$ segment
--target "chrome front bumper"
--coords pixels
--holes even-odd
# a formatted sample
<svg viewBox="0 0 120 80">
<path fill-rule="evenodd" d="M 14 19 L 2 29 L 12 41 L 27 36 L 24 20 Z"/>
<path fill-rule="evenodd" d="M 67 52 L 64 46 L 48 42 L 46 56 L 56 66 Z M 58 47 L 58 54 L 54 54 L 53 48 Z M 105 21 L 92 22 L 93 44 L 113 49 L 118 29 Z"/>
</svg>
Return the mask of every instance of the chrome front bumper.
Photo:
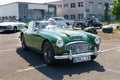
<svg viewBox="0 0 120 80">
<path fill-rule="evenodd" d="M 71 50 L 69 54 L 69 55 L 56 56 L 53 57 L 56 59 L 68 59 L 72 60 L 72 58 L 76 58 L 82 56 L 88 56 L 97 55 L 102 52 L 100 51 L 102 50 L 97 51 L 96 47 L 93 52 L 90 52 L 78 54 L 72 54 Z"/>
</svg>

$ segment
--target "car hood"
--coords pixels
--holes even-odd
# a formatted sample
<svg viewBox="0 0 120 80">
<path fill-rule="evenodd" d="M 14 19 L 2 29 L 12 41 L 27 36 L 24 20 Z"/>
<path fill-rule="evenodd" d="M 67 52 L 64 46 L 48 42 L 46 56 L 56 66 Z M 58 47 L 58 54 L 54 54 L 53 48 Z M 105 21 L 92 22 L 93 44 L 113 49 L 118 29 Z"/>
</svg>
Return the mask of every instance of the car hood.
<svg viewBox="0 0 120 80">
<path fill-rule="evenodd" d="M 68 30 L 60 29 L 59 30 L 57 29 L 53 30 L 45 30 L 46 33 L 53 34 L 58 36 L 62 35 L 60 36 L 66 36 L 64 35 L 69 36 L 76 36 L 80 35 L 80 33 L 84 32 L 82 31 L 83 32 L 79 31 Z"/>
<path fill-rule="evenodd" d="M 4 23 L 0 23 L 0 26 L 5 26 L 17 24 L 14 22 L 2 22 Z"/>
<path fill-rule="evenodd" d="M 49 30 L 43 31 L 44 33 L 45 35 L 46 33 L 45 37 L 47 34 L 47 38 L 51 36 L 53 36 L 57 38 L 57 39 L 61 38 L 67 42 L 74 41 L 81 41 L 79 40 L 84 41 L 88 41 L 89 37 L 88 39 L 88 34 L 92 36 L 92 35 L 95 36 L 92 34 L 90 34 L 86 32 L 82 31 L 68 30 L 64 30 L 60 29 L 62 30 Z"/>
<path fill-rule="evenodd" d="M 25 23 L 17 22 L 2 22 L 4 23 L 0 23 L 0 26 L 4 26 L 15 25 L 21 24 L 25 25 Z"/>
</svg>

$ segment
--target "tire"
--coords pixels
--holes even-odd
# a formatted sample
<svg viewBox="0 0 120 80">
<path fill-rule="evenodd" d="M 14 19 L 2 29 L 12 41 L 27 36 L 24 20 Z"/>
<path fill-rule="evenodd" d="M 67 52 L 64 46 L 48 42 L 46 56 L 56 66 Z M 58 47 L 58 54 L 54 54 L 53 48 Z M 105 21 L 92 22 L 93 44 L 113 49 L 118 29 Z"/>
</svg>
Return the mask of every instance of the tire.
<svg viewBox="0 0 120 80">
<path fill-rule="evenodd" d="M 84 29 L 86 30 L 84 31 L 94 34 L 98 34 L 97 30 L 95 30 L 97 29 L 93 27 L 89 27 Z"/>
<path fill-rule="evenodd" d="M 66 22 L 67 26 L 71 25 L 68 23 L 67 23 Z"/>
<path fill-rule="evenodd" d="M 16 31 L 17 33 L 17 29 L 16 25 L 13 29 L 14 34 Z"/>
<path fill-rule="evenodd" d="M 22 48 L 23 50 L 27 50 L 28 49 L 26 45 L 24 36 L 22 34 L 21 38 L 21 42 Z"/>
<path fill-rule="evenodd" d="M 47 40 L 43 45 L 43 53 L 44 59 L 47 65 L 54 65 L 55 64 L 54 53 L 53 49 L 49 42 Z"/>
<path fill-rule="evenodd" d="M 102 29 L 102 25 L 100 25 L 99 28 Z"/>
<path fill-rule="evenodd" d="M 102 31 L 105 33 L 112 33 L 113 32 L 113 28 L 112 27 L 108 27 L 106 28 L 102 28 Z"/>
<path fill-rule="evenodd" d="M 117 26 L 116 29 L 119 29 L 119 26 Z"/>
<path fill-rule="evenodd" d="M 102 29 L 101 25 L 100 28 L 101 29 Z"/>
<path fill-rule="evenodd" d="M 81 30 L 84 30 L 85 27 L 81 25 Z"/>
</svg>

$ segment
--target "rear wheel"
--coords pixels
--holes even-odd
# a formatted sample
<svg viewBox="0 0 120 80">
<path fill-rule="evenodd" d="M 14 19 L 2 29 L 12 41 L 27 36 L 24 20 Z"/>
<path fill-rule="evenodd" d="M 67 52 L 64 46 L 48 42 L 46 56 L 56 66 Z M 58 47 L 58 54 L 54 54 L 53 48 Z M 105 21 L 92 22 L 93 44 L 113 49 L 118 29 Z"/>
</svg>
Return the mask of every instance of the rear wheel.
<svg viewBox="0 0 120 80">
<path fill-rule="evenodd" d="M 22 34 L 21 39 L 21 41 L 22 49 L 27 50 L 27 46 L 26 45 L 24 36 Z"/>
<path fill-rule="evenodd" d="M 51 65 L 53 65 L 55 61 L 54 58 L 54 52 L 52 47 L 49 42 L 45 42 L 43 45 L 43 54 L 46 64 Z"/>
</svg>

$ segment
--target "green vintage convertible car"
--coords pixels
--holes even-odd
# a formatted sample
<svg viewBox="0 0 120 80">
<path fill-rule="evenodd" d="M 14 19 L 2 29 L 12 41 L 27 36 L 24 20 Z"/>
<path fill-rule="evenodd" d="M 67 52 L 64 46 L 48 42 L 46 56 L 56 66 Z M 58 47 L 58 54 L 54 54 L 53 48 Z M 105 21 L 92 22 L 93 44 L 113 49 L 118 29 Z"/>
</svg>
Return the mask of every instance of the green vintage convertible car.
<svg viewBox="0 0 120 80">
<path fill-rule="evenodd" d="M 31 21 L 29 24 L 28 28 L 22 29 L 20 35 L 20 36 L 22 47 L 25 50 L 29 48 L 30 49 L 34 50 L 34 51 L 42 53 L 44 58 L 46 62 L 46 64 L 50 65 L 54 64 L 57 60 L 69 60 L 73 62 L 74 63 L 82 62 L 86 61 L 90 61 L 96 58 L 97 56 L 101 51 L 100 52 L 99 48 L 101 41 L 100 37 L 97 37 L 99 36 L 86 32 L 82 31 L 77 31 L 64 28 L 53 27 L 50 29 L 46 28 L 46 25 L 48 25 L 48 23 L 44 23 L 44 24 L 39 21 L 39 24 L 40 22 L 42 28 L 38 29 L 35 28 L 35 25 L 36 21 Z"/>
</svg>

